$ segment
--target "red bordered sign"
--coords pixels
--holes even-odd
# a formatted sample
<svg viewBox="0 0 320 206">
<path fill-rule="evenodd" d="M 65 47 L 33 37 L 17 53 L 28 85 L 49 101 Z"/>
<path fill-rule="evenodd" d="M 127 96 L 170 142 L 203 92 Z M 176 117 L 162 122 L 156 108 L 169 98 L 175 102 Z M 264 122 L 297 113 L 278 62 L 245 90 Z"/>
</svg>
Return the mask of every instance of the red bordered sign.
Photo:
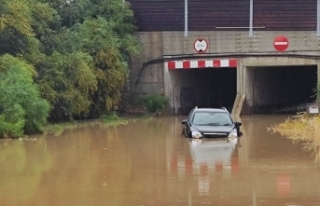
<svg viewBox="0 0 320 206">
<path fill-rule="evenodd" d="M 194 43 L 194 50 L 198 53 L 203 53 L 207 51 L 208 47 L 208 43 L 206 39 L 202 38 L 198 38 Z"/>
<path fill-rule="evenodd" d="M 275 37 L 274 40 L 273 44 L 275 49 L 280 52 L 282 52 L 286 50 L 289 46 L 289 41 L 287 37 L 282 35 L 279 35 Z"/>
</svg>

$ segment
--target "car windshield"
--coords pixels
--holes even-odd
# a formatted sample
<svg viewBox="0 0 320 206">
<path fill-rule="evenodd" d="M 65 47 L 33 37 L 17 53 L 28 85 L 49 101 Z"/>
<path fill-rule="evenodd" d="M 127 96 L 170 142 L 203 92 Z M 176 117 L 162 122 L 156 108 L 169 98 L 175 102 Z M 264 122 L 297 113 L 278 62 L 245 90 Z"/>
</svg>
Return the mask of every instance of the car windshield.
<svg viewBox="0 0 320 206">
<path fill-rule="evenodd" d="M 228 113 L 220 112 L 196 112 L 193 117 L 192 122 L 195 125 L 202 125 L 221 126 L 230 126 L 232 125 L 232 121 L 229 114 Z"/>
</svg>

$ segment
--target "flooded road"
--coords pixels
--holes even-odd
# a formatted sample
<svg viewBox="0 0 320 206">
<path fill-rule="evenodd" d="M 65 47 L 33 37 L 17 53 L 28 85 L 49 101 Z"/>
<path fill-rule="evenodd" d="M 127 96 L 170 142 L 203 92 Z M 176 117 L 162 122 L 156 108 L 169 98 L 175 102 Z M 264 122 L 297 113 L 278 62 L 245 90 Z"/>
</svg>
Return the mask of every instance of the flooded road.
<svg viewBox="0 0 320 206">
<path fill-rule="evenodd" d="M 240 205 L 265 206 L 275 205 L 294 206 L 302 205 L 311 206 L 320 204 L 320 171 L 312 152 L 303 150 L 303 144 L 295 144 L 290 140 L 268 132 L 267 128 L 276 123 L 282 122 L 286 116 L 250 116 L 241 118 L 243 137 L 229 141 L 214 140 L 194 141 L 184 138 L 181 134 L 181 117 L 169 117 L 154 119 L 144 119 L 131 121 L 126 125 L 115 127 L 107 127 L 103 125 L 94 125 L 68 130 L 59 135 L 50 135 L 43 137 L 39 137 L 37 141 L 0 141 L 0 206 L 7 206 L 146 206 L 151 205 L 180 206 L 213 205 L 217 206 Z"/>
</svg>

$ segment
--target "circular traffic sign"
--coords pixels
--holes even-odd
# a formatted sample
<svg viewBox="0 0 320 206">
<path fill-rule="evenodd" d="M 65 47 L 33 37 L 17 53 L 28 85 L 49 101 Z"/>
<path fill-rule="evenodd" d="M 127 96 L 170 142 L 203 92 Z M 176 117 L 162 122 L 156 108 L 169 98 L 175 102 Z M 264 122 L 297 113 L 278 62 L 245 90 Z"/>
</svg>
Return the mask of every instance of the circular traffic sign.
<svg viewBox="0 0 320 206">
<path fill-rule="evenodd" d="M 201 38 L 198 38 L 194 43 L 194 48 L 197 53 L 202 53 L 206 52 L 206 51 L 208 47 L 208 43 L 205 39 Z"/>
<path fill-rule="evenodd" d="M 277 35 L 279 36 L 276 36 L 273 43 L 274 47 L 276 50 L 281 52 L 286 50 L 287 49 L 289 45 L 289 41 L 287 37 L 282 35 Z"/>
</svg>

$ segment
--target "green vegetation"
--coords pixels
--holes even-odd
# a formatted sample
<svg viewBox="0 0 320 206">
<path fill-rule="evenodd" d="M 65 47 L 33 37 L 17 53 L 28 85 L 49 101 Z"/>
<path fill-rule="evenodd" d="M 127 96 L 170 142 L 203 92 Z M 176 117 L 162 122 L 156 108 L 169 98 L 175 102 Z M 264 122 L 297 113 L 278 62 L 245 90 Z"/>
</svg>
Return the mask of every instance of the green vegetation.
<svg viewBox="0 0 320 206">
<path fill-rule="evenodd" d="M 273 126 L 269 128 L 270 131 L 279 133 L 283 136 L 296 142 L 303 142 L 306 150 L 310 150 L 316 152 L 317 161 L 320 161 L 320 135 L 319 137 L 320 131 L 320 115 L 313 116 L 315 115 L 310 115 L 306 113 L 300 113 L 294 118 L 290 118 L 279 124 Z"/>
<path fill-rule="evenodd" d="M 101 116 L 101 120 L 102 122 L 107 124 L 108 125 L 116 126 L 119 125 L 123 124 L 127 124 L 129 122 L 126 119 L 122 118 L 121 118 L 114 112 L 110 112 L 112 113 L 106 114 Z"/>
<path fill-rule="evenodd" d="M 320 115 L 313 115 L 306 112 L 301 112 L 295 116 L 287 119 L 282 123 L 271 126 L 268 130 L 274 133 L 278 133 L 285 137 L 294 141 L 295 142 L 303 142 L 304 146 L 304 149 L 315 152 L 317 161 L 320 162 L 320 135 L 319 137 L 320 131 Z M 318 84 L 316 89 L 314 90 L 314 94 L 318 103 L 319 103 L 320 99 L 320 84 Z"/>
<path fill-rule="evenodd" d="M 169 102 L 168 98 L 163 95 L 157 94 L 142 95 L 134 94 L 129 94 L 125 95 L 122 95 L 121 101 L 119 104 L 120 111 L 125 111 L 129 113 L 133 113 L 143 117 L 143 118 L 147 118 L 154 115 L 160 115 L 166 112 Z"/>
<path fill-rule="evenodd" d="M 282 135 L 294 140 L 302 140 L 307 141 L 311 140 L 316 137 L 316 133 L 313 133 L 319 128 L 318 125 L 320 125 L 320 117 L 318 116 L 310 116 L 304 113 L 298 115 L 293 118 L 289 118 L 285 120 L 285 121 L 270 128 L 269 129 L 273 132 L 277 132 L 281 134 Z"/>
<path fill-rule="evenodd" d="M 20 137 L 24 134 L 42 132 L 44 126 L 48 121 L 52 123 L 65 122 L 81 119 L 98 118 L 102 115 L 113 110 L 120 100 L 122 88 L 126 82 L 129 72 L 128 63 L 130 56 L 138 54 L 140 47 L 138 41 L 134 35 L 135 29 L 133 14 L 129 4 L 119 0 L 0 0 L 0 85 L 0 137 Z"/>
<path fill-rule="evenodd" d="M 150 94 L 150 95 L 141 96 L 140 98 L 143 106 L 145 107 L 147 112 L 150 114 L 160 115 L 160 114 L 164 113 L 167 107 L 169 102 L 168 100 L 165 96 L 161 95 Z"/>
<path fill-rule="evenodd" d="M 31 65 L 28 64 L 22 60 L 8 55 L 2 55 L 0 58 L 0 70 L 1 74 L 0 79 L 0 109 L 1 113 L 0 118 L 0 136 L 5 136 L 20 137 L 24 132 L 29 133 L 35 133 L 42 132 L 43 127 L 46 123 L 49 112 L 50 106 L 47 101 L 41 98 L 40 97 L 39 89 L 33 80 L 34 71 Z"/>
<path fill-rule="evenodd" d="M 50 124 L 44 127 L 43 132 L 44 130 L 43 134 L 52 134 L 55 136 L 59 136 L 64 132 L 67 130 L 69 131 L 74 129 L 78 129 L 82 127 L 97 125 L 102 125 L 100 126 L 107 127 L 112 126 L 114 127 L 120 125 L 124 125 L 128 124 L 128 121 L 124 118 L 119 117 L 115 112 L 111 112 L 108 114 L 103 114 L 100 118 L 100 119 L 89 120 L 81 121 L 73 121 L 61 123 Z"/>
</svg>

